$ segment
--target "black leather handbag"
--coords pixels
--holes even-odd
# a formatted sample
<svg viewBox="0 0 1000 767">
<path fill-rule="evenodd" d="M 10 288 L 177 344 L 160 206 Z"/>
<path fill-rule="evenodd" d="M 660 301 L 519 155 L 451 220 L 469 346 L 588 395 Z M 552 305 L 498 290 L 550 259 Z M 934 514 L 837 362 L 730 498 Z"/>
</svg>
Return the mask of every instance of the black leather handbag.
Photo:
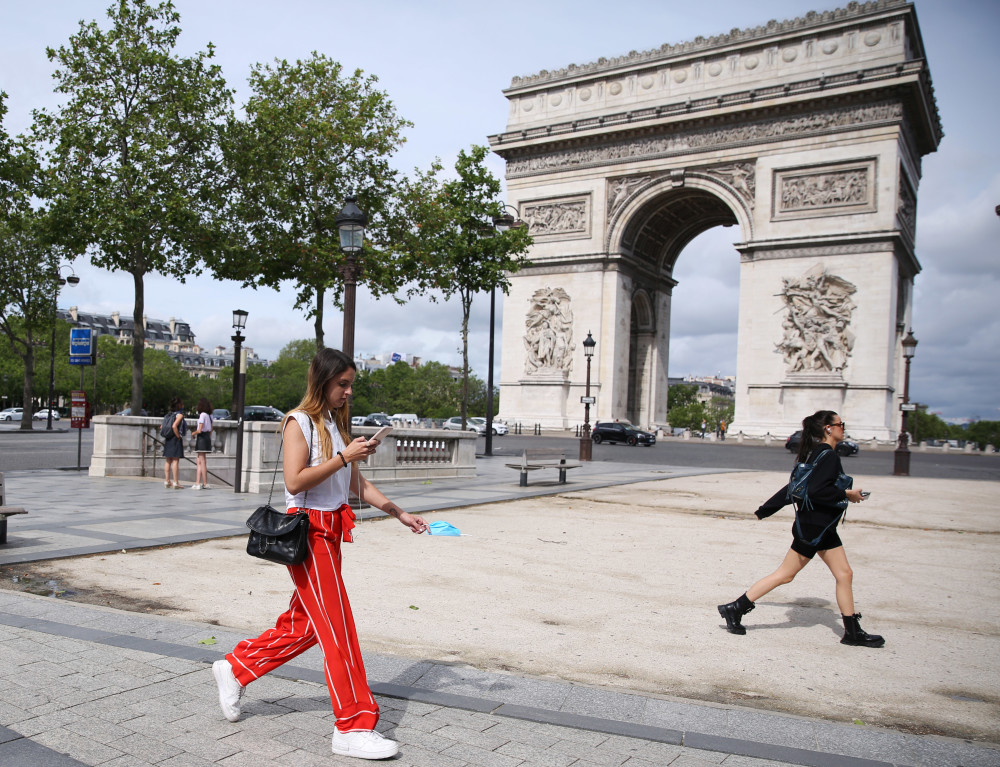
<svg viewBox="0 0 1000 767">
<path fill-rule="evenodd" d="M 278 511 L 271 506 L 271 502 L 277 470 L 283 444 L 282 438 L 267 504 L 256 509 L 245 522 L 250 531 L 247 546 L 247 553 L 254 557 L 284 565 L 297 565 L 305 560 L 308 550 L 308 541 L 309 521 L 308 512 L 303 511 L 290 514 Z M 310 421 L 310 453 L 308 465 L 311 461 L 311 454 L 313 430 Z"/>
</svg>

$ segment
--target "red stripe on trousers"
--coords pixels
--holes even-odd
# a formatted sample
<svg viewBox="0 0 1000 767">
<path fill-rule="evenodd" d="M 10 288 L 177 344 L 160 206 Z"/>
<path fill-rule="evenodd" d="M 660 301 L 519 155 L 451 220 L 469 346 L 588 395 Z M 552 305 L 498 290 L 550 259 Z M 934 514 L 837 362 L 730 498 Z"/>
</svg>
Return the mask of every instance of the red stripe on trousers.
<svg viewBox="0 0 1000 767">
<path fill-rule="evenodd" d="M 324 669 L 338 728 L 342 732 L 373 729 L 379 718 L 379 708 L 369 688 L 348 597 L 341 576 L 341 529 L 353 527 L 353 511 L 346 505 L 335 511 L 308 510 L 310 525 L 308 537 L 309 553 L 303 563 L 287 567 L 296 588 L 286 612 L 277 619 L 275 627 L 266 631 L 256 638 L 244 640 L 227 656 L 238 682 L 244 686 L 297 656 L 318 642 L 324 654 Z M 346 525 L 342 524 L 342 516 L 348 516 Z"/>
</svg>

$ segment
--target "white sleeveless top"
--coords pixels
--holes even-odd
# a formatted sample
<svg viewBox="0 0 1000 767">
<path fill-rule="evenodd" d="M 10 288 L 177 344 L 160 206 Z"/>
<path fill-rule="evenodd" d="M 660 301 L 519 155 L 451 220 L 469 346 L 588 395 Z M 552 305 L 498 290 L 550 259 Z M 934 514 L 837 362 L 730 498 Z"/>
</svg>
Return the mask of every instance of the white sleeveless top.
<svg viewBox="0 0 1000 767">
<path fill-rule="evenodd" d="M 320 484 L 293 496 L 286 488 L 285 495 L 286 508 L 299 507 L 323 510 L 334 510 L 348 502 L 348 491 L 351 473 L 350 466 L 346 469 L 341 468 Z M 317 466 L 323 462 L 321 438 L 313 423 L 310 466 Z M 333 454 L 339 465 L 341 460 L 336 457 L 336 452 L 344 450 L 345 444 L 334 422 L 330 420 L 325 423 L 333 443 Z M 309 440 L 311 419 L 305 412 L 297 411 L 290 414 L 298 424 L 307 441 Z"/>
</svg>

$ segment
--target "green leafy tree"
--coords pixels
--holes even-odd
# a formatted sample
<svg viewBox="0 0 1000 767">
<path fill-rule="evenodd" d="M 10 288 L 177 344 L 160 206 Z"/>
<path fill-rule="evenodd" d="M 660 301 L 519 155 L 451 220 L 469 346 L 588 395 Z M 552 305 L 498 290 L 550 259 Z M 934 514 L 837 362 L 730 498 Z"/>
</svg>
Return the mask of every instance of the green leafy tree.
<svg viewBox="0 0 1000 767">
<path fill-rule="evenodd" d="M 285 60 L 254 67 L 248 81 L 253 94 L 245 106 L 246 120 L 231 120 L 224 133 L 223 148 L 235 191 L 230 199 L 233 227 L 227 236 L 230 247 L 220 251 L 214 266 L 218 275 L 241 280 L 248 286 L 266 285 L 277 289 L 283 281 L 292 280 L 297 288 L 296 307 L 314 319 L 316 351 L 325 345 L 323 325 L 325 297 L 330 290 L 338 305 L 342 297 L 341 267 L 346 258 L 340 249 L 336 219 L 348 195 L 354 192 L 369 218 L 366 247 L 355 257 L 360 279 L 375 296 L 395 293 L 417 273 L 415 260 L 399 253 L 394 232 L 409 225 L 397 199 L 398 174 L 389 166 L 388 159 L 403 143 L 402 131 L 412 124 L 399 117 L 387 94 L 377 88 L 377 79 L 358 70 L 348 75 L 339 63 L 315 52 L 309 58 L 291 63 Z"/>
<path fill-rule="evenodd" d="M 985 421 L 981 420 L 970 424 L 966 431 L 966 438 L 976 443 L 980 450 L 985 449 L 986 445 L 991 445 L 995 448 L 1000 447 L 1000 422 L 996 421 Z"/>
<path fill-rule="evenodd" d="M 675 407 L 693 403 L 697 401 L 698 387 L 692 384 L 676 384 L 669 387 L 668 392 L 668 413 Z"/>
<path fill-rule="evenodd" d="M 418 211 L 419 229 L 409 234 L 424 241 L 433 257 L 425 273 L 425 279 L 449 298 L 458 295 L 462 309 L 461 331 L 463 364 L 461 414 L 464 423 L 468 415 L 469 395 L 468 335 L 471 306 L 476 293 L 497 289 L 507 292 L 510 284 L 508 275 L 526 264 L 526 254 L 532 239 L 525 228 L 494 231 L 491 220 L 505 211 L 499 200 L 501 184 L 484 165 L 489 149 L 483 146 L 472 146 L 469 152 L 460 151 L 455 168 L 456 178 L 440 183 L 437 178 L 440 166 L 436 164 L 428 173 L 420 174 L 410 187 L 411 208 Z"/>
<path fill-rule="evenodd" d="M 144 362 L 144 276 L 159 272 L 182 280 L 198 270 L 199 259 L 218 246 L 210 225 L 221 203 L 217 127 L 230 112 L 231 99 L 218 66 L 211 64 L 214 48 L 184 58 L 175 52 L 181 32 L 178 14 L 169 0 L 153 7 L 145 0 L 120 0 L 108 9 L 109 29 L 84 21 L 65 47 L 47 50 L 50 60 L 56 61 L 55 90 L 69 98 L 56 113 L 36 112 L 36 130 L 52 144 L 48 181 L 59 204 L 64 238 L 91 251 L 94 265 L 132 274 L 135 296 L 133 315 L 131 406 L 136 413 L 142 405 Z"/>
<path fill-rule="evenodd" d="M 438 419 L 451 417 L 461 407 L 461 386 L 453 379 L 449 366 L 433 361 L 422 364 L 415 372 L 412 396 L 412 410 L 408 407 L 404 412 L 413 412 L 424 418 Z"/>
</svg>

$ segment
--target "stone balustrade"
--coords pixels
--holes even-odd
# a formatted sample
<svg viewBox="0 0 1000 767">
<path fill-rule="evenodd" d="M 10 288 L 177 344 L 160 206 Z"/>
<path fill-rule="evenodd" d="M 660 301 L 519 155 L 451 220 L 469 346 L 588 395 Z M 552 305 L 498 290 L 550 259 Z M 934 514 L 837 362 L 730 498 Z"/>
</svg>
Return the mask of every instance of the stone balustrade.
<svg viewBox="0 0 1000 767">
<path fill-rule="evenodd" d="M 374 456 L 361 465 L 365 476 L 375 482 L 421 478 L 474 477 L 477 434 L 473 433 L 420 428 L 398 428 L 387 437 Z M 92 421 L 94 432 L 94 448 L 89 470 L 90 476 L 147 477 L 163 478 L 163 440 L 159 435 L 162 419 L 157 417 L 97 416 Z M 270 486 L 278 461 L 280 443 L 279 422 L 245 422 L 244 427 L 241 492 L 265 492 Z M 209 484 L 232 486 L 235 473 L 237 435 L 235 421 L 216 421 L 213 426 L 213 451 L 208 457 Z M 195 455 L 192 444 L 185 440 L 185 457 L 180 464 L 181 484 L 192 484 L 195 476 Z M 377 430 L 373 427 L 353 427 L 354 436 L 371 436 Z M 279 493 L 283 485 L 279 466 L 275 488 Z M 195 427 L 196 419 L 186 419 L 190 433 Z"/>
</svg>

